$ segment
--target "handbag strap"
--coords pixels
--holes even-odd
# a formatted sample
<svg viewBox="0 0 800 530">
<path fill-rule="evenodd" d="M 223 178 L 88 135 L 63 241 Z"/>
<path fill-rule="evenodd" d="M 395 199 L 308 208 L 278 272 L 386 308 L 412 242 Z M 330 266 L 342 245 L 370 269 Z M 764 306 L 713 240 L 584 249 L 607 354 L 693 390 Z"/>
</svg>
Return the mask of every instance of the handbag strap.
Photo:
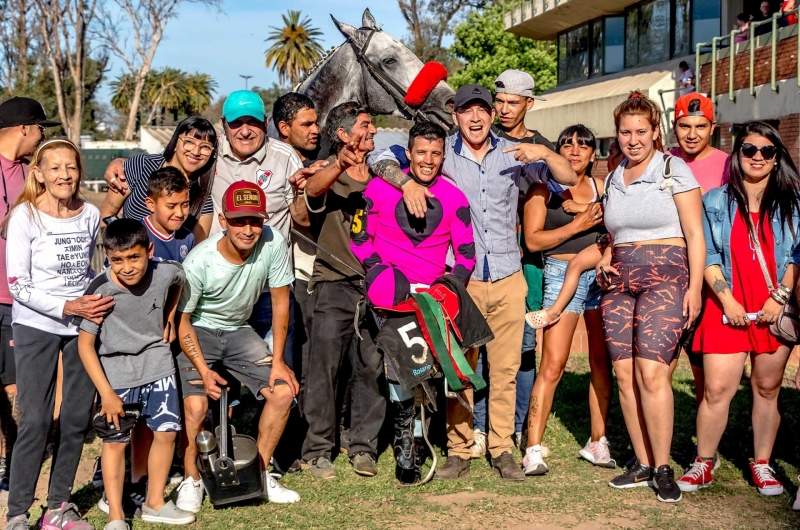
<svg viewBox="0 0 800 530">
<path fill-rule="evenodd" d="M 754 246 L 756 255 L 757 257 L 768 288 L 771 293 L 776 289 L 771 279 L 758 236 L 749 217 L 746 220 L 748 226 L 748 230 Z"/>
</svg>

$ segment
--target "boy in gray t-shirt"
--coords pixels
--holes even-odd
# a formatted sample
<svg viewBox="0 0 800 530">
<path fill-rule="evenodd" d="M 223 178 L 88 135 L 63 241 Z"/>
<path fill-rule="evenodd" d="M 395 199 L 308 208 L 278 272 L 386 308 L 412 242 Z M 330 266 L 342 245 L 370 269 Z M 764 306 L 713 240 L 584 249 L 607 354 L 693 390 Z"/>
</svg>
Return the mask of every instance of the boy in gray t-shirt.
<svg viewBox="0 0 800 530">
<path fill-rule="evenodd" d="M 136 220 L 120 219 L 109 224 L 103 236 L 103 244 L 110 267 L 92 281 L 86 293 L 113 297 L 115 304 L 111 313 L 100 322 L 77 318 L 80 330 L 78 340 L 79 355 L 101 398 L 101 415 L 119 431 L 121 417 L 125 416 L 124 405 L 141 404 L 141 414 L 137 428 L 148 428 L 153 431 L 153 441 L 149 456 L 147 497 L 142 507 L 143 521 L 173 524 L 189 524 L 195 520 L 194 514 L 178 509 L 173 502 L 164 503 L 164 490 L 181 421 L 174 362 L 169 344 L 175 337 L 174 317 L 185 276 L 181 265 L 173 261 L 152 262 L 153 249 L 144 226 Z M 101 461 L 109 516 L 108 530 L 128 530 L 122 505 L 123 484 L 125 473 L 125 448 L 131 437 L 128 431 L 104 439 Z"/>
</svg>

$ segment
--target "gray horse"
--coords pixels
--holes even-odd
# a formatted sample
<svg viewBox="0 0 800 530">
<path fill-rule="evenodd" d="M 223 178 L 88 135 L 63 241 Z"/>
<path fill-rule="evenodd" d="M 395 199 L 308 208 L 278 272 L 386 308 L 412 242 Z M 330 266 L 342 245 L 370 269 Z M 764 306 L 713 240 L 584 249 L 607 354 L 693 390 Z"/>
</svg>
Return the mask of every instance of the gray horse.
<svg viewBox="0 0 800 530">
<path fill-rule="evenodd" d="M 347 39 L 345 43 L 334 49 L 311 69 L 294 91 L 308 95 L 316 104 L 320 127 L 324 126 L 329 111 L 335 106 L 347 101 L 356 100 L 365 105 L 372 114 L 389 114 L 411 120 L 417 112 L 448 129 L 453 125 L 451 114 L 454 91 L 443 81 L 438 83 L 420 108 L 410 108 L 403 103 L 402 97 L 423 66 L 422 62 L 403 44 L 380 29 L 368 8 L 362 15 L 362 27 L 358 29 L 332 18 L 337 27 Z"/>
</svg>

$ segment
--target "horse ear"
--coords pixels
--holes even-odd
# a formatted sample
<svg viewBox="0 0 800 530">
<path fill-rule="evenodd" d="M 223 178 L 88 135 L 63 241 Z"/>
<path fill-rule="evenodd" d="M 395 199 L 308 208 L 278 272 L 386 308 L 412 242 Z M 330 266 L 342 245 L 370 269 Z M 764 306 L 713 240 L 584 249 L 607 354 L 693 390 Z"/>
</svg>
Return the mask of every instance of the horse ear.
<svg viewBox="0 0 800 530">
<path fill-rule="evenodd" d="M 362 16 L 362 27 L 371 28 L 376 28 L 376 22 L 368 7 L 364 12 Z"/>
<path fill-rule="evenodd" d="M 332 20 L 341 33 L 347 38 L 353 40 L 357 38 L 357 28 L 345 23 L 341 22 L 337 20 L 331 15 Z"/>
</svg>

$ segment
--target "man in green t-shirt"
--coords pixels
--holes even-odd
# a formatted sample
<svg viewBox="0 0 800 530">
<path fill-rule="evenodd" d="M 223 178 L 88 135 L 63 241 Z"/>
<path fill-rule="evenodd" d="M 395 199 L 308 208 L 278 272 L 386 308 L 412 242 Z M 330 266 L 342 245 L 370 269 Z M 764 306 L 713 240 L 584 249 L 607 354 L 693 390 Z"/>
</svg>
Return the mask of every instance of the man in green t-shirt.
<svg viewBox="0 0 800 530">
<path fill-rule="evenodd" d="M 269 501 L 279 503 L 290 503 L 300 500 L 296 493 L 281 486 L 266 470 L 283 431 L 298 388 L 296 377 L 284 362 L 283 355 L 289 321 L 289 290 L 294 279 L 287 246 L 280 232 L 264 224 L 267 217 L 265 193 L 256 185 L 243 180 L 232 183 L 225 192 L 219 221 L 224 231 L 208 238 L 190 252 L 183 264 L 186 280 L 178 307 L 178 334 L 184 355 L 178 357 L 184 406 L 187 438 L 184 457 L 185 478 L 179 487 L 177 505 L 184 510 L 196 513 L 202 506 L 203 488 L 196 464 L 197 450 L 194 439 L 202 429 L 208 407 L 207 396 L 219 400 L 222 386 L 229 384 L 213 369 L 221 364 L 260 399 L 266 400 L 259 422 L 258 447 Z M 273 352 L 246 321 L 266 284 L 270 289 L 272 304 Z"/>
</svg>

